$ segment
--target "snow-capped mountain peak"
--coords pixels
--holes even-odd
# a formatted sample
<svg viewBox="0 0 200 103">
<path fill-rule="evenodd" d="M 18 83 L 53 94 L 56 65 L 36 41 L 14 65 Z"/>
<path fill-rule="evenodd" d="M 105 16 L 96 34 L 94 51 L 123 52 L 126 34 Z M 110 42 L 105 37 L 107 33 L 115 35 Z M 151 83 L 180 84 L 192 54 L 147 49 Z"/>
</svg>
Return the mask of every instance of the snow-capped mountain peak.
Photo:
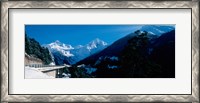
<svg viewBox="0 0 200 103">
<path fill-rule="evenodd" d="M 107 43 L 102 40 L 101 40 L 98 38 L 95 39 L 88 44 L 86 45 L 87 49 L 90 49 L 88 50 L 92 49 L 104 46 L 109 45 Z"/>
<path fill-rule="evenodd" d="M 53 43 L 60 45 L 62 45 L 62 43 L 58 40 L 57 40 Z"/>
<path fill-rule="evenodd" d="M 96 44 L 103 45 L 107 45 L 107 43 L 102 40 L 101 40 L 98 38 L 95 39 L 88 44 L 88 45 L 92 44 L 92 45 Z"/>
<path fill-rule="evenodd" d="M 108 44 L 102 40 L 101 40 L 98 38 L 95 39 L 89 43 L 101 44 L 106 45 Z"/>
<path fill-rule="evenodd" d="M 101 40 L 97 38 L 97 39 L 92 40 L 92 41 L 85 45 L 80 45 L 73 47 L 70 45 L 59 42 L 61 41 L 56 40 L 56 41 L 46 45 L 42 45 L 48 48 L 53 55 L 55 59 L 55 63 L 57 60 L 57 64 L 64 64 L 65 60 L 66 61 L 70 64 L 73 64 L 93 54 L 99 51 L 104 49 L 108 44 L 102 40 Z"/>
<path fill-rule="evenodd" d="M 62 43 L 58 40 L 55 41 L 55 42 L 48 44 L 51 49 L 57 49 L 68 50 L 75 49 L 70 45 L 69 45 Z"/>
<path fill-rule="evenodd" d="M 75 56 L 69 51 L 73 49 L 74 49 L 71 45 L 67 45 L 63 43 L 62 43 L 58 40 L 56 40 L 56 41 L 49 44 L 43 45 L 43 46 L 48 48 L 50 52 L 54 55 L 56 53 L 58 53 L 67 57 Z"/>
<path fill-rule="evenodd" d="M 160 26 L 156 25 L 146 25 L 144 26 L 140 26 L 142 27 L 138 30 L 145 31 L 147 31 L 149 33 L 160 36 L 162 34 L 173 30 L 176 28 L 174 26 L 170 26 L 164 25 Z"/>
</svg>

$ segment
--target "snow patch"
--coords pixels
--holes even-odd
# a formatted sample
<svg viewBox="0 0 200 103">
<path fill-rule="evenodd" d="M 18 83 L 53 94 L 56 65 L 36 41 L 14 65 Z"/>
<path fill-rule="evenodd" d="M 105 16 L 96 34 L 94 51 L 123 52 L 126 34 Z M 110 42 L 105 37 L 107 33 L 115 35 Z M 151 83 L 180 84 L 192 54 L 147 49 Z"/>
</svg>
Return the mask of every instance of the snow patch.
<svg viewBox="0 0 200 103">
<path fill-rule="evenodd" d="M 52 62 L 48 65 L 56 65 L 54 64 L 56 63 Z"/>
<path fill-rule="evenodd" d="M 61 78 L 70 78 L 71 76 L 72 75 L 68 73 L 66 74 L 67 73 L 62 73 L 63 77 Z"/>
<path fill-rule="evenodd" d="M 90 74 L 96 71 L 98 69 L 96 68 L 84 68 L 88 71 L 86 73 Z"/>
<path fill-rule="evenodd" d="M 41 78 L 39 79 L 49 78 L 53 78 L 55 77 L 49 76 L 43 73 L 38 70 L 34 69 L 36 68 L 25 67 L 25 78 L 28 79 L 36 79 Z"/>
<path fill-rule="evenodd" d="M 85 67 L 85 64 L 81 64 L 81 65 L 76 66 L 80 68 L 81 67 Z"/>
<path fill-rule="evenodd" d="M 113 56 L 109 58 L 113 61 L 118 61 L 120 59 L 118 57 L 114 56 Z"/>
<path fill-rule="evenodd" d="M 111 65 L 106 66 L 110 69 L 118 69 L 118 66 L 112 65 Z"/>
</svg>

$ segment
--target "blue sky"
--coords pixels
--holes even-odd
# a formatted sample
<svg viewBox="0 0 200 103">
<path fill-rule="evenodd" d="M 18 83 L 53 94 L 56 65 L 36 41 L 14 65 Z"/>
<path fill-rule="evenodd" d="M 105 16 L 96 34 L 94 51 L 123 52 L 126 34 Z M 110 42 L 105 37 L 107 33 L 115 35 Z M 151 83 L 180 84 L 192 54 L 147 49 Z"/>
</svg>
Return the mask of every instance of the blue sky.
<svg viewBox="0 0 200 103">
<path fill-rule="evenodd" d="M 67 44 L 71 44 L 72 46 L 83 45 L 84 45 L 97 38 L 98 38 L 110 44 L 117 40 L 118 39 L 126 35 L 135 31 L 138 27 L 139 26 L 129 25 L 25 25 L 25 31 L 28 36 L 35 39 L 41 44 L 48 44 L 57 40 L 58 40 L 63 43 Z"/>
<path fill-rule="evenodd" d="M 110 44 L 119 39 L 133 32 L 141 27 L 141 25 L 25 25 L 25 31 L 28 36 L 37 40 L 41 45 L 44 44 L 48 44 L 58 40 L 63 43 L 73 45 L 71 46 L 84 45 L 97 38 L 98 38 Z"/>
</svg>

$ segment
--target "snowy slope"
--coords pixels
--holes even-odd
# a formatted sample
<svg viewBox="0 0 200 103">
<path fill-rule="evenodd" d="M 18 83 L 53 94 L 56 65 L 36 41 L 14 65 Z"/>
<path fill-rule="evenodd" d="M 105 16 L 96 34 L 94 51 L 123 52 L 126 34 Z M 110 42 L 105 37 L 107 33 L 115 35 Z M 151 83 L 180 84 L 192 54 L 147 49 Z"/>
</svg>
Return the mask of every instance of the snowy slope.
<svg viewBox="0 0 200 103">
<path fill-rule="evenodd" d="M 47 78 L 55 78 L 51 76 L 49 76 L 33 68 L 27 67 L 25 67 L 25 78 L 28 79 L 34 79 L 38 78 L 42 79 Z"/>
<path fill-rule="evenodd" d="M 61 65 L 62 64 L 69 64 L 70 61 L 74 61 L 70 59 L 72 58 L 70 57 L 75 56 L 69 51 L 73 49 L 74 49 L 71 45 L 67 45 L 63 43 L 59 42 L 61 41 L 56 40 L 56 41 L 49 44 L 47 44 L 43 45 L 43 46 L 48 48 L 52 55 L 52 59 L 53 57 L 54 59 L 55 64 Z"/>
<path fill-rule="evenodd" d="M 67 57 L 74 56 L 74 55 L 70 53 L 70 50 L 74 49 L 71 45 L 67 45 L 63 43 L 59 42 L 61 41 L 56 40 L 56 41 L 45 46 L 47 47 L 48 47 L 48 48 L 52 53 L 57 52 L 59 51 L 61 54 Z"/>
</svg>

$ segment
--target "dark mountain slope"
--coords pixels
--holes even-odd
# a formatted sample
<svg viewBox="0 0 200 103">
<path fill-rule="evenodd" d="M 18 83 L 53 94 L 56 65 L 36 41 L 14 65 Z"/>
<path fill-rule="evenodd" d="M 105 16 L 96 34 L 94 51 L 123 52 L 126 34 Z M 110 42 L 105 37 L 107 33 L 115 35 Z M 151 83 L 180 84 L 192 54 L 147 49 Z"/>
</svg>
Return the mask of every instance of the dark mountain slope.
<svg viewBox="0 0 200 103">
<path fill-rule="evenodd" d="M 97 68 L 97 70 L 95 74 L 97 78 L 130 78 L 171 78 L 175 77 L 175 30 L 171 31 L 163 34 L 159 37 L 150 36 L 149 33 L 145 32 L 138 31 L 118 40 L 108 47 L 102 51 L 91 56 L 78 63 L 80 64 L 84 64 L 92 66 L 96 68 Z M 118 58 L 114 60 L 113 61 L 113 57 Z M 151 50 L 151 52 L 148 51 Z"/>
<path fill-rule="evenodd" d="M 135 36 L 143 32 L 139 30 L 137 31 L 135 31 L 135 32 L 128 35 L 116 41 L 112 44 L 103 50 L 94 54 L 95 55 L 92 55 L 84 59 L 77 63 L 78 64 L 92 64 L 90 63 L 94 64 L 96 60 L 97 61 L 99 58 L 100 57 L 108 56 L 110 57 L 114 56 L 118 57 L 122 51 L 126 46 L 127 45 L 129 40 Z M 153 35 L 149 33 L 147 35 L 152 41 L 156 39 L 157 38 L 159 37 L 157 35 Z"/>
<path fill-rule="evenodd" d="M 154 48 L 151 55 L 151 59 L 154 61 L 156 62 L 154 63 L 160 64 L 161 67 L 163 72 L 162 73 L 161 75 L 164 77 L 175 77 L 175 30 L 172 31 L 168 33 L 163 34 L 161 37 L 159 37 L 153 45 L 153 49 Z"/>
</svg>

